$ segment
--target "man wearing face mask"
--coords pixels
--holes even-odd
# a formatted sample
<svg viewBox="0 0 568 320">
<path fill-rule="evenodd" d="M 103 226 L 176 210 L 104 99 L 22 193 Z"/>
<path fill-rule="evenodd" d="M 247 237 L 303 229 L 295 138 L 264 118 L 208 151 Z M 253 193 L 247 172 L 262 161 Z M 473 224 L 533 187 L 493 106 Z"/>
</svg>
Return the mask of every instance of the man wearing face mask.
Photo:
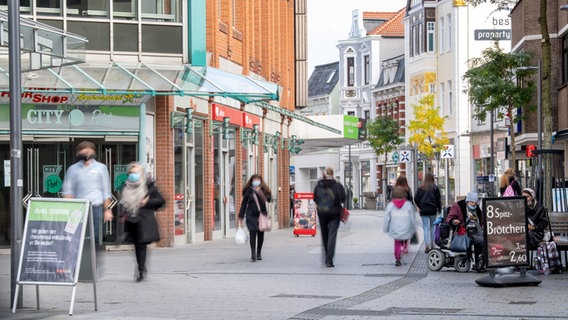
<svg viewBox="0 0 568 320">
<path fill-rule="evenodd" d="M 484 226 L 484 218 L 481 210 L 478 205 L 478 195 L 474 192 L 469 192 L 464 199 L 453 204 L 447 217 L 446 221 L 447 223 L 456 227 L 456 231 L 460 228 L 468 228 L 468 234 L 472 235 L 472 226 L 477 235 L 481 236 L 483 233 L 482 226 Z M 473 236 L 472 241 L 474 249 L 475 259 L 476 264 L 473 268 L 479 271 L 483 271 L 484 265 L 482 254 L 484 250 L 484 242 L 482 238 L 476 240 Z M 468 251 L 468 255 L 471 260 L 471 247 Z"/>
<path fill-rule="evenodd" d="M 89 200 L 92 208 L 95 237 L 95 242 L 97 246 L 102 245 L 102 235 L 100 234 L 102 230 L 102 221 L 107 222 L 113 220 L 113 214 L 110 207 L 111 199 L 111 188 L 109 175 L 107 166 L 95 160 L 96 154 L 96 147 L 91 141 L 83 141 L 77 145 L 76 149 L 77 162 L 69 167 L 66 173 L 62 188 L 62 194 L 64 198 L 70 198 L 85 199 Z"/>
</svg>

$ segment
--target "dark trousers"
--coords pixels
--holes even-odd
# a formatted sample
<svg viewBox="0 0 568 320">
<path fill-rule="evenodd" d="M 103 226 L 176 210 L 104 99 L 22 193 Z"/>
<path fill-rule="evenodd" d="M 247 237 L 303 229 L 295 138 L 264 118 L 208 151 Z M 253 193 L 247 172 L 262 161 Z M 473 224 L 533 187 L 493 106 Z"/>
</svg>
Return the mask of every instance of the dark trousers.
<svg viewBox="0 0 568 320">
<path fill-rule="evenodd" d="M 138 243 L 134 242 L 135 249 L 135 253 L 139 272 L 144 272 L 145 270 L 145 264 L 147 252 L 147 244 L 145 243 Z"/>
<path fill-rule="evenodd" d="M 331 217 L 319 216 L 320 228 L 321 229 L 322 243 L 324 248 L 325 256 L 325 263 L 333 263 L 338 229 L 340 221 L 339 217 Z"/>
<path fill-rule="evenodd" d="M 264 232 L 263 232 L 256 230 L 249 230 L 249 235 L 251 252 L 251 256 L 254 257 L 261 254 L 262 247 L 264 239 Z M 258 238 L 258 243 L 257 241 Z"/>
</svg>

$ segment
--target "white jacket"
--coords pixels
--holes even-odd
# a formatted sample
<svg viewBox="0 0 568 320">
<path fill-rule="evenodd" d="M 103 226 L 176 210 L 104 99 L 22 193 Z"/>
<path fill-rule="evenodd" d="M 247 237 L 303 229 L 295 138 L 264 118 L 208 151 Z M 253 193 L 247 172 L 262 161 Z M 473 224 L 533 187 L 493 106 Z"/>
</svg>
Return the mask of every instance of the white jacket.
<svg viewBox="0 0 568 320">
<path fill-rule="evenodd" d="M 411 201 L 406 201 L 400 209 L 391 201 L 387 206 L 384 218 L 383 231 L 396 240 L 407 240 L 411 238 L 416 229 L 416 211 L 414 206 Z"/>
</svg>

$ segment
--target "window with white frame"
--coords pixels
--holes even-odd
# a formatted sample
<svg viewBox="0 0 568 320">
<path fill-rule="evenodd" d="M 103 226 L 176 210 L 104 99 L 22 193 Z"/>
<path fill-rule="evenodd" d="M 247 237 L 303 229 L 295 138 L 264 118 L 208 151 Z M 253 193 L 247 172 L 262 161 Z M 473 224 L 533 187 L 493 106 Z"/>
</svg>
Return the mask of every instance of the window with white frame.
<svg viewBox="0 0 568 320">
<path fill-rule="evenodd" d="M 448 36 L 447 45 L 447 49 L 449 52 L 452 48 L 452 19 L 451 14 L 448 14 L 447 17 L 446 22 L 448 30 L 448 31 L 447 38 Z"/>
<path fill-rule="evenodd" d="M 445 111 L 445 90 L 445 84 L 441 82 L 439 88 L 440 86 L 439 98 L 440 108 L 442 111 L 443 115 L 447 115 L 447 113 Z"/>
<path fill-rule="evenodd" d="M 424 51 L 424 47 L 423 30 L 424 26 L 421 22 L 418 26 L 418 44 L 419 52 L 421 55 Z"/>
<path fill-rule="evenodd" d="M 453 111 L 453 99 L 452 82 L 450 81 L 449 80 L 447 84 L 448 98 L 448 114 L 451 115 L 452 115 Z"/>
<path fill-rule="evenodd" d="M 439 52 L 441 53 L 445 52 L 445 33 L 444 18 L 439 18 L 439 33 L 440 31 L 439 40 Z"/>
<path fill-rule="evenodd" d="M 415 26 L 412 26 L 411 29 L 410 33 L 409 46 L 409 52 L 410 56 L 414 56 L 414 50 L 415 32 Z"/>
<path fill-rule="evenodd" d="M 347 86 L 351 87 L 355 85 L 355 72 L 354 57 L 348 57 L 347 60 Z"/>
<path fill-rule="evenodd" d="M 370 59 L 369 55 L 365 55 L 364 58 L 364 84 L 367 85 L 370 83 Z"/>
<path fill-rule="evenodd" d="M 435 41 L 435 22 L 429 21 L 431 22 L 427 22 L 427 48 L 428 52 L 432 52 L 434 51 Z"/>
</svg>

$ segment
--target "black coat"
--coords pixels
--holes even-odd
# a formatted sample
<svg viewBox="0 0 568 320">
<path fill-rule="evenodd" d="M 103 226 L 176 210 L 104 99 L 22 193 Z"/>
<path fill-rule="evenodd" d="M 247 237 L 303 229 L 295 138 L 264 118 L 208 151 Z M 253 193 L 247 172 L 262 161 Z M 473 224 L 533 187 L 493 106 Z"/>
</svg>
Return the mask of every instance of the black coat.
<svg viewBox="0 0 568 320">
<path fill-rule="evenodd" d="M 434 185 L 432 189 L 426 190 L 421 187 L 417 190 L 414 200 L 416 204 L 420 210 L 420 215 L 423 216 L 432 215 L 436 215 L 441 209 L 441 196 L 440 191 L 438 187 Z"/>
<path fill-rule="evenodd" d="M 258 231 L 259 221 L 259 217 L 260 211 L 259 211 L 255 200 L 253 195 L 257 192 L 251 187 L 244 192 L 239 212 L 239 218 L 242 219 L 246 217 L 246 223 L 248 231 Z M 261 211 L 265 214 L 268 214 L 267 205 L 260 196 L 256 194 Z M 271 196 L 266 194 L 265 195 L 267 202 L 271 202 Z"/>
<path fill-rule="evenodd" d="M 318 208 L 317 212 L 319 216 L 323 216 L 333 218 L 340 218 L 343 209 L 343 205 L 346 200 L 346 196 L 344 187 L 338 182 L 334 179 L 321 179 L 317 184 L 314 190 L 314 201 Z M 321 208 L 322 194 L 326 188 L 331 188 L 334 192 L 335 198 L 335 204 L 331 207 L 329 212 L 324 212 Z"/>
<path fill-rule="evenodd" d="M 149 243 L 161 240 L 160 239 L 158 225 L 155 216 L 155 211 L 161 208 L 165 204 L 165 200 L 157 188 L 153 180 L 147 180 L 147 186 L 149 199 L 145 206 L 140 208 L 137 215 L 134 219 L 126 218 L 126 212 L 121 212 L 121 217 L 126 219 L 124 226 L 126 234 L 126 240 L 135 243 Z"/>
<path fill-rule="evenodd" d="M 546 210 L 541 203 L 537 202 L 533 209 L 527 208 L 527 217 L 531 220 L 535 227 L 535 230 L 529 230 L 529 234 L 528 238 L 529 242 L 529 249 L 536 249 L 540 241 L 542 241 L 544 237 L 544 233 L 548 226 L 548 219 L 547 215 Z"/>
</svg>

